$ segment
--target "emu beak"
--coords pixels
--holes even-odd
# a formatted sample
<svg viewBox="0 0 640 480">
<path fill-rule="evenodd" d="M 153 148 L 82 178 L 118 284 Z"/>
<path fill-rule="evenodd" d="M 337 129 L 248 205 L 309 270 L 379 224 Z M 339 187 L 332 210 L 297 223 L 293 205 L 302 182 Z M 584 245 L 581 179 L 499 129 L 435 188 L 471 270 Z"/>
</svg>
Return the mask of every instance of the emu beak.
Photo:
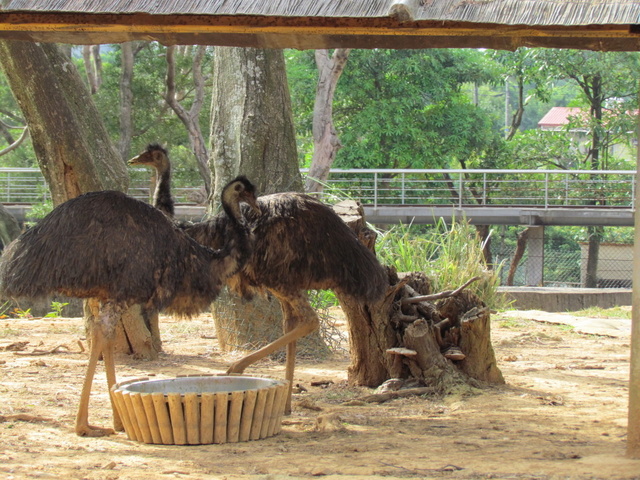
<svg viewBox="0 0 640 480">
<path fill-rule="evenodd" d="M 131 166 L 133 165 L 137 165 L 140 155 L 138 155 L 128 160 L 127 164 Z"/>
<path fill-rule="evenodd" d="M 243 197 L 243 199 L 251 208 L 257 215 L 261 215 L 263 213 L 262 212 L 254 195 L 247 195 Z"/>
</svg>

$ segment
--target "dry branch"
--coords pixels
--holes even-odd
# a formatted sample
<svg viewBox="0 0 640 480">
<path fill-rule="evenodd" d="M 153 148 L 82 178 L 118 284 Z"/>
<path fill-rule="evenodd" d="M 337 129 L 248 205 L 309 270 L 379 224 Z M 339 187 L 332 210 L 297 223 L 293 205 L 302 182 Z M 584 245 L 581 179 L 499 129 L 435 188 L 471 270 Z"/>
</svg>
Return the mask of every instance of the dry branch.
<svg viewBox="0 0 640 480">
<path fill-rule="evenodd" d="M 451 297 L 456 296 L 472 283 L 480 279 L 480 276 L 476 276 L 471 279 L 457 289 L 444 291 L 436 294 L 426 295 L 406 298 L 401 301 L 402 306 L 410 304 L 414 304 L 422 302 L 432 302 L 432 301 Z"/>
<path fill-rule="evenodd" d="M 390 400 L 403 397 L 424 395 L 436 393 L 436 389 L 432 387 L 420 387 L 418 388 L 414 388 L 369 395 L 357 399 L 360 401 L 368 403 L 383 403 Z"/>
<path fill-rule="evenodd" d="M 35 349 L 30 352 L 22 352 L 18 351 L 14 352 L 14 355 L 31 356 L 40 356 L 58 353 L 68 353 L 70 350 L 67 345 L 59 345 L 47 350 Z M 66 352 L 61 352 L 62 349 L 66 350 Z"/>
</svg>

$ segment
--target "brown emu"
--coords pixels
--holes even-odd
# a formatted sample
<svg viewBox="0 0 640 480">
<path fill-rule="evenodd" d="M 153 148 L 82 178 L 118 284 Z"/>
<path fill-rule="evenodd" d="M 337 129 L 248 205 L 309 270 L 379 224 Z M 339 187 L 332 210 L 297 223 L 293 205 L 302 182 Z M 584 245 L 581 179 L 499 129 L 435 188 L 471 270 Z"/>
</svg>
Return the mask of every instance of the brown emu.
<svg viewBox="0 0 640 480">
<path fill-rule="evenodd" d="M 36 298 L 58 293 L 72 297 L 87 298 L 98 310 L 92 332 L 90 360 L 87 369 L 76 420 L 77 435 L 101 436 L 113 433 L 112 429 L 90 426 L 88 422 L 89 396 L 98 358 L 103 354 L 109 389 L 115 382 L 115 370 L 113 358 L 113 342 L 116 325 L 123 311 L 131 304 L 138 303 L 152 309 L 190 316 L 205 309 L 217 296 L 225 278 L 237 272 L 249 256 L 251 240 L 240 211 L 240 202 L 245 201 L 256 208 L 253 185 L 243 177 L 230 182 L 222 192 L 222 202 L 226 212 L 229 235 L 220 250 L 214 250 L 195 242 L 156 209 L 119 192 L 109 191 L 88 193 L 61 204 L 41 221 L 9 245 L 0 259 L 0 294 L 6 297 L 23 298 Z M 114 408 L 114 427 L 121 430 L 120 420 Z"/>
<path fill-rule="evenodd" d="M 154 193 L 153 202 L 154 206 L 161 211 L 166 214 L 169 218 L 173 218 L 175 213 L 174 200 L 171 194 L 171 165 L 169 159 L 167 150 L 158 144 L 149 144 L 143 152 L 129 160 L 128 164 L 132 166 L 139 165 L 149 166 L 155 168 L 156 172 L 156 185 Z"/>
<path fill-rule="evenodd" d="M 296 340 L 319 328 L 319 319 L 310 304 L 306 292 L 311 289 L 329 289 L 365 302 L 372 302 L 384 295 L 388 285 L 387 274 L 373 253 L 360 242 L 354 233 L 330 207 L 308 195 L 290 192 L 262 196 L 257 199 L 260 212 L 243 210 L 254 237 L 254 247 L 248 260 L 238 273 L 227 280 L 227 284 L 237 293 L 248 299 L 255 292 L 269 292 L 279 300 L 283 314 L 284 335 L 266 346 L 232 364 L 227 373 L 241 373 L 250 365 L 286 345 L 286 377 L 292 386 L 295 364 Z M 228 222 L 225 217 L 218 216 L 212 220 L 185 227 L 187 233 L 200 243 L 218 249 Z M 291 389 L 286 409 L 291 410 Z"/>
<path fill-rule="evenodd" d="M 248 300 L 255 292 L 269 292 L 278 299 L 283 313 L 284 335 L 270 344 L 236 362 L 228 368 L 228 373 L 242 373 L 249 365 L 287 345 L 286 377 L 292 387 L 295 364 L 296 340 L 316 330 L 320 326 L 317 315 L 309 303 L 306 292 L 311 289 L 330 289 L 366 302 L 371 302 L 383 295 L 388 285 L 386 272 L 373 254 L 359 241 L 354 233 L 331 208 L 310 196 L 293 192 L 265 195 L 258 198 L 259 210 L 243 210 L 254 237 L 254 250 L 244 267 L 226 281 L 230 288 Z M 147 147 L 147 151 L 129 161 L 129 164 L 142 164 L 156 168 L 158 181 L 155 191 L 163 194 L 154 196 L 154 205 L 162 210 L 165 197 L 171 200 L 170 163 L 166 150 L 152 143 Z M 221 248 L 228 234 L 229 222 L 226 215 L 219 215 L 208 221 L 182 226 L 188 234 L 200 243 L 215 249 Z M 291 395 L 289 395 L 286 408 L 288 413 L 291 409 Z"/>
</svg>

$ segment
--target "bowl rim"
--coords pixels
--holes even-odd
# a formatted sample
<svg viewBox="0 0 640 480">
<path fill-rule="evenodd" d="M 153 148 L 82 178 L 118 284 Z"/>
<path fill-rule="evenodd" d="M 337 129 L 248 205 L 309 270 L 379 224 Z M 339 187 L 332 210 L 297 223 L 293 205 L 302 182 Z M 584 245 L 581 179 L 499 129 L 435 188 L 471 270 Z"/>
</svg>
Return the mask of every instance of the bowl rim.
<svg viewBox="0 0 640 480">
<path fill-rule="evenodd" d="M 288 383 L 286 380 L 276 379 L 268 376 L 256 375 L 230 374 L 197 374 L 193 375 L 178 375 L 174 377 L 164 378 L 158 378 L 140 377 L 118 382 L 111 387 L 112 392 L 120 391 L 124 394 L 137 394 L 142 395 L 160 393 L 164 394 L 165 396 L 179 393 L 182 396 L 194 393 L 200 397 L 203 393 L 210 394 L 216 394 L 229 393 L 241 391 L 258 391 L 264 389 L 286 385 Z M 132 390 L 130 387 L 137 384 L 146 383 L 181 381 L 208 380 L 215 382 L 216 379 L 228 379 L 234 378 L 250 380 L 265 381 L 264 385 L 251 388 L 233 388 L 212 392 L 200 392 L 196 391 L 190 392 L 182 392 L 146 391 Z"/>
</svg>

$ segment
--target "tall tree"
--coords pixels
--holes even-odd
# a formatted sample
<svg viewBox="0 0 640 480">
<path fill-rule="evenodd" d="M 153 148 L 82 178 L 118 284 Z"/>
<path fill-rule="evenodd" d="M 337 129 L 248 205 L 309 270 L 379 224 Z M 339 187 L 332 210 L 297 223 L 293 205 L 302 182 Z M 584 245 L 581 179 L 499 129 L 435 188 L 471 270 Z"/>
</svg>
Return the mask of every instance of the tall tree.
<svg viewBox="0 0 640 480">
<path fill-rule="evenodd" d="M 166 53 L 167 67 L 165 100 L 184 125 L 188 133 L 190 144 L 196 159 L 199 171 L 205 183 L 206 194 L 210 194 L 210 183 L 211 173 L 208 163 L 208 152 L 205 139 L 200 124 L 200 113 L 203 106 L 205 95 L 205 78 L 203 74 L 203 61 L 207 50 L 207 46 L 197 46 L 187 49 L 186 54 L 181 55 L 193 59 L 190 66 L 193 82 L 194 97 L 189 110 L 181 103 L 182 98 L 178 91 L 176 84 L 176 46 L 168 46 Z"/>
<path fill-rule="evenodd" d="M 292 111 L 287 83 L 283 52 L 279 50 L 227 47 L 216 47 L 214 54 L 214 80 L 211 115 L 210 162 L 215 190 L 210 200 L 210 211 L 217 211 L 221 189 L 230 179 L 242 173 L 257 185 L 258 193 L 262 194 L 303 189 L 298 166 Z M 212 307 L 219 339 L 223 348 L 241 348 L 275 340 L 282 332 L 282 318 L 278 302 L 274 299 L 254 298 L 252 302 L 239 301 L 226 293 Z"/>
<path fill-rule="evenodd" d="M 314 143 L 314 148 L 312 160 L 305 187 L 308 192 L 320 192 L 329 175 L 330 169 L 341 146 L 338 134 L 333 122 L 333 100 L 337 84 L 348 60 L 350 49 L 338 48 L 329 57 L 329 51 L 325 49 L 316 50 L 315 57 L 318 70 L 318 79 L 313 117 L 313 126 L 312 130 Z"/>
<path fill-rule="evenodd" d="M 343 167 L 392 168 L 433 168 L 450 166 L 482 149 L 486 138 L 486 128 L 492 124 L 486 121 L 486 114 L 477 108 L 461 88 L 469 82 L 489 80 L 492 73 L 487 67 L 484 54 L 474 51 L 433 49 L 435 50 L 354 50 L 349 55 L 349 67 L 344 72 L 337 87 L 334 106 L 335 127 L 340 131 L 343 146 L 335 164 Z"/>
<path fill-rule="evenodd" d="M 56 45 L 3 40 L 0 44 L 0 62 L 15 97 L 21 108 L 30 130 L 33 146 L 41 169 L 50 188 L 54 204 L 58 204 L 85 192 L 105 189 L 126 190 L 128 179 L 126 167 L 113 146 L 94 103 L 89 100 L 86 87 L 70 59 L 58 49 Z"/>
</svg>

